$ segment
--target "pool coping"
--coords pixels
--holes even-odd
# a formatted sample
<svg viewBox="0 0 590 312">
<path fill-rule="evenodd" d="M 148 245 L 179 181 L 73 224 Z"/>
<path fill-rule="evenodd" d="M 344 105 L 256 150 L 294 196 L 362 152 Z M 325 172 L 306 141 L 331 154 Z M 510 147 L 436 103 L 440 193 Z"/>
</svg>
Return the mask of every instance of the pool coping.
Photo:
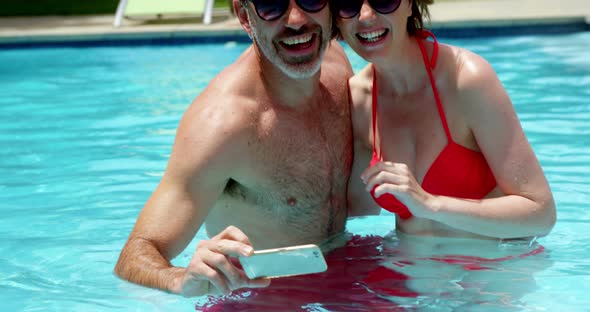
<svg viewBox="0 0 590 312">
<path fill-rule="evenodd" d="M 14 34 L 7 31 L 0 32 L 0 48 L 44 47 L 51 46 L 76 46 L 158 44 L 205 43 L 235 41 L 246 42 L 250 40 L 236 19 L 230 19 L 209 25 L 181 23 L 177 24 L 143 24 L 129 21 L 127 27 L 115 28 L 109 25 L 113 16 L 91 16 L 89 17 L 63 17 L 66 21 L 53 28 L 36 25 L 24 29 L 13 25 Z M 436 16 L 440 17 L 432 20 L 431 28 L 436 35 L 443 37 L 478 37 L 538 34 L 557 34 L 590 31 L 590 14 L 582 10 L 575 13 L 571 10 L 567 12 L 545 12 L 536 16 L 530 12 L 523 12 L 519 15 L 506 15 L 502 18 L 493 17 L 497 12 L 477 15 L 466 11 L 460 16 L 472 16 L 472 19 L 450 15 L 448 11 Z M 60 23 L 60 17 L 50 17 L 52 23 Z M 29 18 L 32 24 L 42 19 Z M 459 8 L 458 4 L 448 3 L 448 6 Z M 27 21 L 26 17 L 19 22 Z"/>
</svg>

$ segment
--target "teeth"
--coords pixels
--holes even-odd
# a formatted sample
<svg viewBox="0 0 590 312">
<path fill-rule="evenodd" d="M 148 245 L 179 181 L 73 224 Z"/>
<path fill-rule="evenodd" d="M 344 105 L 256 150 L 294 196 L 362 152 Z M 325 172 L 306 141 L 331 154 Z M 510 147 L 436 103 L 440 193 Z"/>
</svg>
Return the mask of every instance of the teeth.
<svg viewBox="0 0 590 312">
<path fill-rule="evenodd" d="M 379 37 L 383 35 L 386 31 L 387 30 L 380 30 L 378 31 L 377 31 L 362 33 L 357 34 L 363 39 L 367 41 L 372 42 L 377 41 Z"/>
<path fill-rule="evenodd" d="M 293 45 L 305 43 L 311 41 L 313 35 L 311 34 L 305 34 L 297 36 L 294 37 L 290 37 L 282 40 L 283 43 L 287 45 Z"/>
</svg>

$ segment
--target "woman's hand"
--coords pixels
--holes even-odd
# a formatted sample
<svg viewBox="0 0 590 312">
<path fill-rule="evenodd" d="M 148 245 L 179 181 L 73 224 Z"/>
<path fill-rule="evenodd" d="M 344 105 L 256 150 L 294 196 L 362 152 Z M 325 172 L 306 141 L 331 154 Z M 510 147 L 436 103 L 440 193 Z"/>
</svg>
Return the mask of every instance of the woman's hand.
<svg viewBox="0 0 590 312">
<path fill-rule="evenodd" d="M 361 174 L 361 178 L 366 185 L 366 189 L 369 193 L 375 186 L 374 196 L 377 198 L 387 193 L 394 196 L 407 207 L 414 216 L 422 218 L 429 218 L 436 210 L 432 204 L 435 197 L 423 190 L 406 164 L 381 161 L 368 168 Z"/>
</svg>

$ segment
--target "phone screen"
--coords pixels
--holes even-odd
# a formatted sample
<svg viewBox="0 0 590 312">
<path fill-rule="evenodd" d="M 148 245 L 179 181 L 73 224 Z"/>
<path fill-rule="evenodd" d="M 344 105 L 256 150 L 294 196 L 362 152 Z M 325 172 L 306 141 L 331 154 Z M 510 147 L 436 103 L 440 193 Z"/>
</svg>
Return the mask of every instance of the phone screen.
<svg viewBox="0 0 590 312">
<path fill-rule="evenodd" d="M 251 279 L 262 277 L 271 278 L 307 274 L 322 272 L 327 270 L 327 265 L 321 251 L 317 245 L 303 245 L 283 248 L 255 251 L 253 255 L 249 257 L 240 257 L 239 259 L 246 274 Z"/>
</svg>

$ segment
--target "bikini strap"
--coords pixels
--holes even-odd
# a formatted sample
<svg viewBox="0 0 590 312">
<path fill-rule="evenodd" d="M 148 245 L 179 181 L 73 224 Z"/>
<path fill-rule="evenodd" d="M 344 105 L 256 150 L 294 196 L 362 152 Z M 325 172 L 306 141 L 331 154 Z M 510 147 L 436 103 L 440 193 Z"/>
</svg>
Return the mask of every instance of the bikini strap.
<svg viewBox="0 0 590 312">
<path fill-rule="evenodd" d="M 377 112 L 377 100 L 378 98 L 377 87 L 376 70 L 374 64 L 372 67 L 373 74 L 372 91 L 372 129 L 373 139 L 372 137 L 373 145 L 372 143 L 373 150 L 373 154 L 377 154 L 376 143 L 376 134 Z M 381 149 L 379 149 L 378 157 L 381 159 Z"/>
<path fill-rule="evenodd" d="M 435 68 L 438 55 L 439 46 L 436 38 L 433 33 L 427 30 L 420 30 L 417 34 L 416 39 L 421 51 L 423 57 L 424 63 L 430 78 L 431 86 L 435 99 L 440 118 L 446 135 L 449 143 L 453 142 L 445 115 L 437 88 L 436 87 L 434 76 L 431 70 Z M 423 44 L 422 40 L 427 40 L 428 38 L 432 38 L 434 42 L 432 59 L 428 60 L 428 54 Z"/>
</svg>

